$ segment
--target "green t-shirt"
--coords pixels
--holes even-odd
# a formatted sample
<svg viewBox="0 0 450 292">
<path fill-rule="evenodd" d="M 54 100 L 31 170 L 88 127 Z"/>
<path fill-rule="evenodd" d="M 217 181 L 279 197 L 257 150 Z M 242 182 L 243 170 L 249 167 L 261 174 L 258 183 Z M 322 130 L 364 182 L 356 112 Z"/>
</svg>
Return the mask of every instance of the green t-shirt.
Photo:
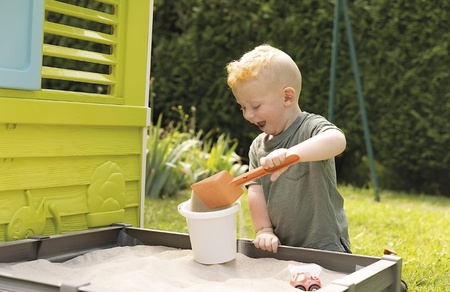
<svg viewBox="0 0 450 292">
<path fill-rule="evenodd" d="M 258 179 L 248 184 L 258 184 L 262 185 L 271 220 L 275 233 L 283 245 L 318 249 L 342 252 L 350 252 L 350 243 L 348 233 L 348 223 L 344 208 L 344 201 L 337 188 L 336 172 L 334 158 L 325 161 L 307 162 L 301 162 L 291 166 L 274 182 L 270 182 L 270 174 Z M 319 115 L 302 112 L 290 127 L 286 131 L 265 142 L 266 134 L 262 133 L 253 141 L 249 151 L 250 169 L 258 167 L 260 158 L 279 148 L 289 148 L 302 142 L 330 128 L 339 129 L 334 125 Z"/>
</svg>

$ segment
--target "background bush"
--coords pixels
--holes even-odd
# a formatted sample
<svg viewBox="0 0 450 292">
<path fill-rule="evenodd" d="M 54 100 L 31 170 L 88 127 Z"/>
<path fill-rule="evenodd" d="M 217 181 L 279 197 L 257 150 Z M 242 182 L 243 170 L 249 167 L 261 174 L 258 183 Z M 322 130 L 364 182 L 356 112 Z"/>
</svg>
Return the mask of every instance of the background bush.
<svg viewBox="0 0 450 292">
<path fill-rule="evenodd" d="M 214 130 L 218 133 L 227 132 L 239 140 L 238 155 L 247 156 L 248 146 L 259 131 L 243 119 L 231 93 L 226 84 L 225 65 L 261 43 L 268 43 L 285 51 L 296 61 L 303 75 L 303 88 L 299 103 L 303 110 L 327 116 L 334 1 L 189 0 L 177 1 L 155 0 L 152 62 L 154 119 L 162 112 L 168 120 L 175 114 L 170 108 L 180 104 L 187 108 L 193 105 L 197 107 L 197 126 L 205 131 Z M 447 119 L 450 115 L 450 84 L 449 79 L 450 1 L 390 0 L 369 1 L 355 0 L 348 3 L 354 36 L 379 179 L 381 187 L 450 196 L 448 174 L 450 170 L 450 127 Z M 370 180 L 361 121 L 343 20 L 340 25 L 338 68 L 336 85 L 335 123 L 346 132 L 348 145 L 346 151 L 337 158 L 339 181 L 362 185 L 367 184 Z"/>
<path fill-rule="evenodd" d="M 221 134 L 217 139 L 213 139 L 210 133 L 204 134 L 202 130 L 195 132 L 195 107 L 191 107 L 191 114 L 186 113 L 181 105 L 173 109 L 180 115 L 178 123 L 170 122 L 166 128 L 160 128 L 164 117 L 160 115 L 156 124 L 148 128 L 146 163 L 146 182 L 145 189 L 146 196 L 152 199 L 157 198 L 167 198 L 185 191 L 193 184 L 224 170 L 228 171 L 232 176 L 237 176 L 247 171 L 248 165 L 242 163 L 241 159 L 235 152 L 238 142 L 230 139 L 229 134 Z"/>
</svg>

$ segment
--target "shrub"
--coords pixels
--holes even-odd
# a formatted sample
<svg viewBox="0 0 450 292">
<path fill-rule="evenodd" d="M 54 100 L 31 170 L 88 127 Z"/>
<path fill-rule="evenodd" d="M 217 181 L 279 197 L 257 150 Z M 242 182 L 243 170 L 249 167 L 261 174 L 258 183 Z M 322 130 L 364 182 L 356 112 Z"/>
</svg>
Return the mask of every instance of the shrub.
<svg viewBox="0 0 450 292">
<path fill-rule="evenodd" d="M 234 1 L 212 0 L 196 0 L 174 1 L 160 0 L 155 3 L 152 70 L 154 78 L 155 111 L 169 115 L 173 102 L 186 106 L 194 103 L 198 110 L 198 127 L 206 131 L 227 132 L 239 140 L 238 154 L 245 156 L 251 142 L 258 130 L 240 118 L 237 104 L 226 84 L 226 64 L 261 43 L 269 43 L 287 52 L 297 63 L 303 75 L 303 88 L 300 101 L 301 109 L 326 116 L 328 108 L 329 75 L 334 5 L 333 1 L 306 1 L 244 0 Z M 411 0 L 392 1 L 386 0 L 375 1 L 355 0 L 349 2 L 349 9 L 375 156 L 381 187 L 450 195 L 450 183 L 446 174 L 450 173 L 450 125 L 446 119 L 450 115 L 449 48 L 450 2 Z M 347 133 L 347 149 L 337 160 L 339 180 L 364 185 L 370 181 L 361 121 L 344 25 L 341 20 L 340 28 L 336 86 L 335 123 Z"/>
<path fill-rule="evenodd" d="M 146 195 L 150 198 L 161 198 L 168 197 L 187 188 L 192 184 L 223 170 L 227 170 L 233 175 L 238 175 L 246 171 L 249 166 L 242 164 L 240 157 L 235 153 L 238 143 L 235 141 L 232 145 L 228 134 L 223 134 L 216 140 L 209 134 L 202 136 L 203 131 L 195 132 L 194 128 L 195 122 L 195 115 L 190 118 L 183 110 L 182 106 L 175 108 L 182 120 L 178 122 L 175 127 L 170 126 L 164 129 L 161 128 L 162 120 L 162 115 L 159 116 L 157 123 L 149 128 L 149 136 L 147 142 Z"/>
</svg>

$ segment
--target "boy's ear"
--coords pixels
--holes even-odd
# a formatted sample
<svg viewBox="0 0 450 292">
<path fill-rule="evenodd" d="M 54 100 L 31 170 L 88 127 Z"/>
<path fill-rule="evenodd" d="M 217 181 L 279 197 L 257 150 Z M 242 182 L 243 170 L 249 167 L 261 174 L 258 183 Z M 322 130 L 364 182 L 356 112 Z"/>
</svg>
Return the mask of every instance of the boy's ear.
<svg viewBox="0 0 450 292">
<path fill-rule="evenodd" d="M 296 100 L 295 89 L 291 87 L 285 87 L 283 90 L 283 96 L 285 105 L 287 106 L 295 102 L 296 102 Z"/>
</svg>

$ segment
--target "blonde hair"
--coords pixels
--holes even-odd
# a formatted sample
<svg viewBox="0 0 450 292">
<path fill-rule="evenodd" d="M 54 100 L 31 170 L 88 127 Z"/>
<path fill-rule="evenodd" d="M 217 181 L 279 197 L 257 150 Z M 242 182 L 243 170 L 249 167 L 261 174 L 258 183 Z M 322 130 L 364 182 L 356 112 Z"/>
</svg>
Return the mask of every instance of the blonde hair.
<svg viewBox="0 0 450 292">
<path fill-rule="evenodd" d="M 263 44 L 246 53 L 238 60 L 232 61 L 226 66 L 228 74 L 227 83 L 232 90 L 242 82 L 253 80 L 265 80 L 273 82 L 285 87 L 291 87 L 295 89 L 298 97 L 300 93 L 302 80 L 300 71 L 298 67 L 291 57 L 282 51 L 269 45 Z"/>
</svg>

